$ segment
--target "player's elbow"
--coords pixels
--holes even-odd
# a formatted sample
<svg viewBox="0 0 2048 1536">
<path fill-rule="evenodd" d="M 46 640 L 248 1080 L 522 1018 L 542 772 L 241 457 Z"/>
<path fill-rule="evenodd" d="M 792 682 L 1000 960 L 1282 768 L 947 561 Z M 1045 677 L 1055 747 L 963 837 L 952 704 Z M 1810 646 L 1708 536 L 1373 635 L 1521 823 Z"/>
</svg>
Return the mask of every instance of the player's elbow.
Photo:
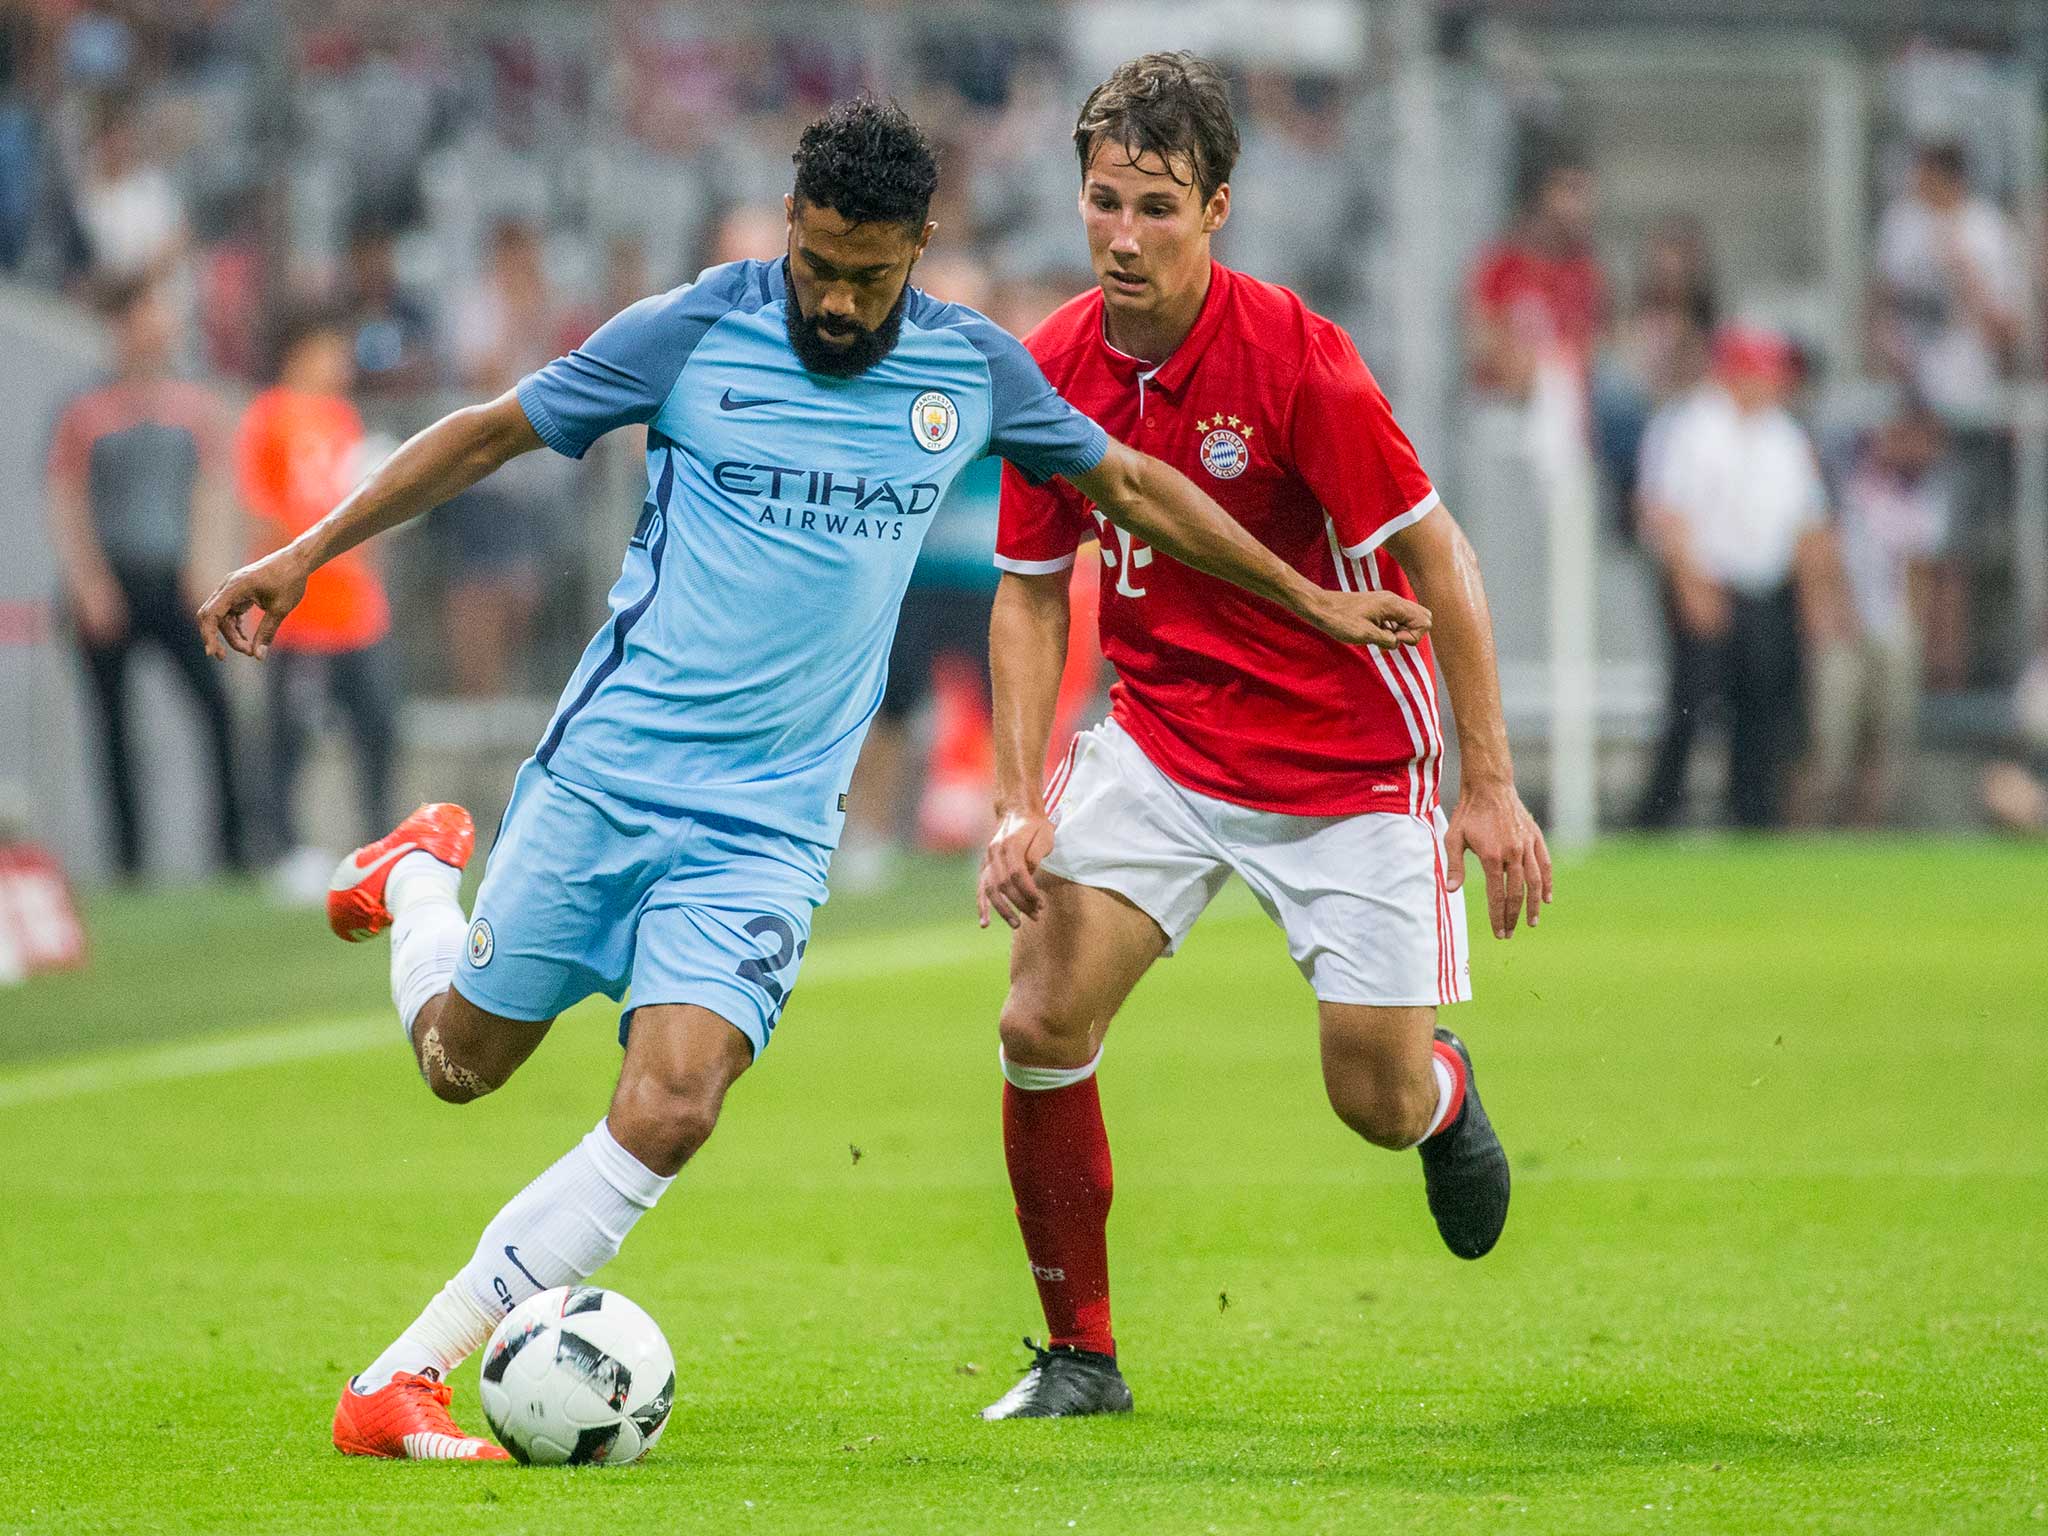
<svg viewBox="0 0 2048 1536">
<path fill-rule="evenodd" d="M 1119 526 L 1129 526 L 1130 520 L 1140 515 L 1148 499 L 1151 470 L 1155 462 L 1137 451 L 1113 444 L 1111 450 L 1089 479 L 1086 492 L 1108 519 Z"/>
<path fill-rule="evenodd" d="M 541 445 L 540 441 L 515 393 L 510 391 L 494 400 L 462 408 L 443 419 L 457 433 L 466 466 L 480 477 L 519 455 Z"/>
</svg>

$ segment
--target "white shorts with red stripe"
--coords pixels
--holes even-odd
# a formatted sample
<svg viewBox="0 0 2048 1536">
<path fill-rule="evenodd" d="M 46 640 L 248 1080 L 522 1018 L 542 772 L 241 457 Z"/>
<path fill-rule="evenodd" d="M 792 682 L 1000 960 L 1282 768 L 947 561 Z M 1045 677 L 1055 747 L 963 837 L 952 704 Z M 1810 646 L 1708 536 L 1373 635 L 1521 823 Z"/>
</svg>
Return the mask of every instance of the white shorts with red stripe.
<svg viewBox="0 0 2048 1536">
<path fill-rule="evenodd" d="M 1305 817 L 1245 808 L 1177 785 L 1158 769 L 1113 719 L 1085 732 L 1047 788 L 1056 841 L 1042 868 L 1064 880 L 1117 892 L 1150 916 L 1163 929 L 1171 955 L 1234 872 L 1244 879 L 1270 917 L 1284 929 L 1293 959 L 1320 1001 L 1381 1006 L 1435 1006 L 1471 999 L 1464 894 L 1447 890 L 1443 813 L 1378 812 L 1336 817 Z"/>
</svg>

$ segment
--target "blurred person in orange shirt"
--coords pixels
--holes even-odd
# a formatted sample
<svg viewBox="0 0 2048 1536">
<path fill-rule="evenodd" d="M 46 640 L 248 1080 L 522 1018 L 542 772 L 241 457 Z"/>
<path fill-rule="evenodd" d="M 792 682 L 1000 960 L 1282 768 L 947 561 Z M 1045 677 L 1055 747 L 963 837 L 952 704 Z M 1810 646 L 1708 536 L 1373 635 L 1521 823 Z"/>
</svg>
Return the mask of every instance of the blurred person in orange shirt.
<svg viewBox="0 0 2048 1536">
<path fill-rule="evenodd" d="M 323 893 L 332 856 L 301 842 L 293 796 L 309 739 L 331 703 L 345 719 L 356 767 L 361 816 L 372 831 L 392 822 L 391 783 L 397 744 L 397 691 L 387 595 L 364 550 L 357 549 L 330 561 L 309 579 L 304 597 L 278 631 L 268 682 L 272 748 L 273 826 L 285 859 L 277 874 L 286 894 Z M 288 315 L 278 329 L 274 351 L 276 384 L 250 402 L 235 441 L 235 468 L 240 497 L 261 527 L 259 554 L 281 546 L 329 513 L 364 471 L 365 427 L 348 396 L 354 381 L 352 337 L 340 313 L 311 307 Z"/>
</svg>

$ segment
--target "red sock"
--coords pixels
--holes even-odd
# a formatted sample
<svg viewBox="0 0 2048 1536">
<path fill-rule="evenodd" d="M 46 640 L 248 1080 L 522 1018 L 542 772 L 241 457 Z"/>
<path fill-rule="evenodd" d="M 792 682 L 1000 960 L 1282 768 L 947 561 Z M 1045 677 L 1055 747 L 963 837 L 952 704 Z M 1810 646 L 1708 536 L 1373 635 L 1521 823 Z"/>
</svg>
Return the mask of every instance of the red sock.
<svg viewBox="0 0 2048 1536">
<path fill-rule="evenodd" d="M 1051 1343 L 1112 1355 L 1106 1223 L 1112 1197 L 1112 1166 L 1096 1081 L 1092 1076 L 1068 1086 L 1036 1092 L 1004 1082 L 1004 1148 L 1020 1226 L 1048 1327 Z"/>
<path fill-rule="evenodd" d="M 1467 1083 L 1467 1071 L 1463 1058 L 1447 1043 L 1438 1040 L 1433 1047 L 1433 1071 L 1439 1082 L 1439 1105 L 1430 1130 L 1424 1139 L 1437 1134 L 1455 1124 L 1462 1109 Z M 1445 1090 L 1445 1076 L 1448 1075 L 1448 1091 Z"/>
</svg>

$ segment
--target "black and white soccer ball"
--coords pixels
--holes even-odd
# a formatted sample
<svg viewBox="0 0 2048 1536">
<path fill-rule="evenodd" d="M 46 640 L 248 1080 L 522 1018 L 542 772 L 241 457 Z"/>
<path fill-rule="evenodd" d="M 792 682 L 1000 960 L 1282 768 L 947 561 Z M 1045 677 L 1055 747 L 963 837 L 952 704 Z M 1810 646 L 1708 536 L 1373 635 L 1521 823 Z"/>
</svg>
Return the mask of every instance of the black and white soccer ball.
<svg viewBox="0 0 2048 1536">
<path fill-rule="evenodd" d="M 645 1311 L 622 1295 L 591 1285 L 548 1289 L 517 1307 L 499 1324 L 483 1353 L 480 1396 L 490 1426 L 499 1443 L 519 1461 L 544 1465 L 633 1462 L 658 1441 L 671 1410 L 675 1385 L 674 1357 L 660 1329 Z"/>
</svg>

